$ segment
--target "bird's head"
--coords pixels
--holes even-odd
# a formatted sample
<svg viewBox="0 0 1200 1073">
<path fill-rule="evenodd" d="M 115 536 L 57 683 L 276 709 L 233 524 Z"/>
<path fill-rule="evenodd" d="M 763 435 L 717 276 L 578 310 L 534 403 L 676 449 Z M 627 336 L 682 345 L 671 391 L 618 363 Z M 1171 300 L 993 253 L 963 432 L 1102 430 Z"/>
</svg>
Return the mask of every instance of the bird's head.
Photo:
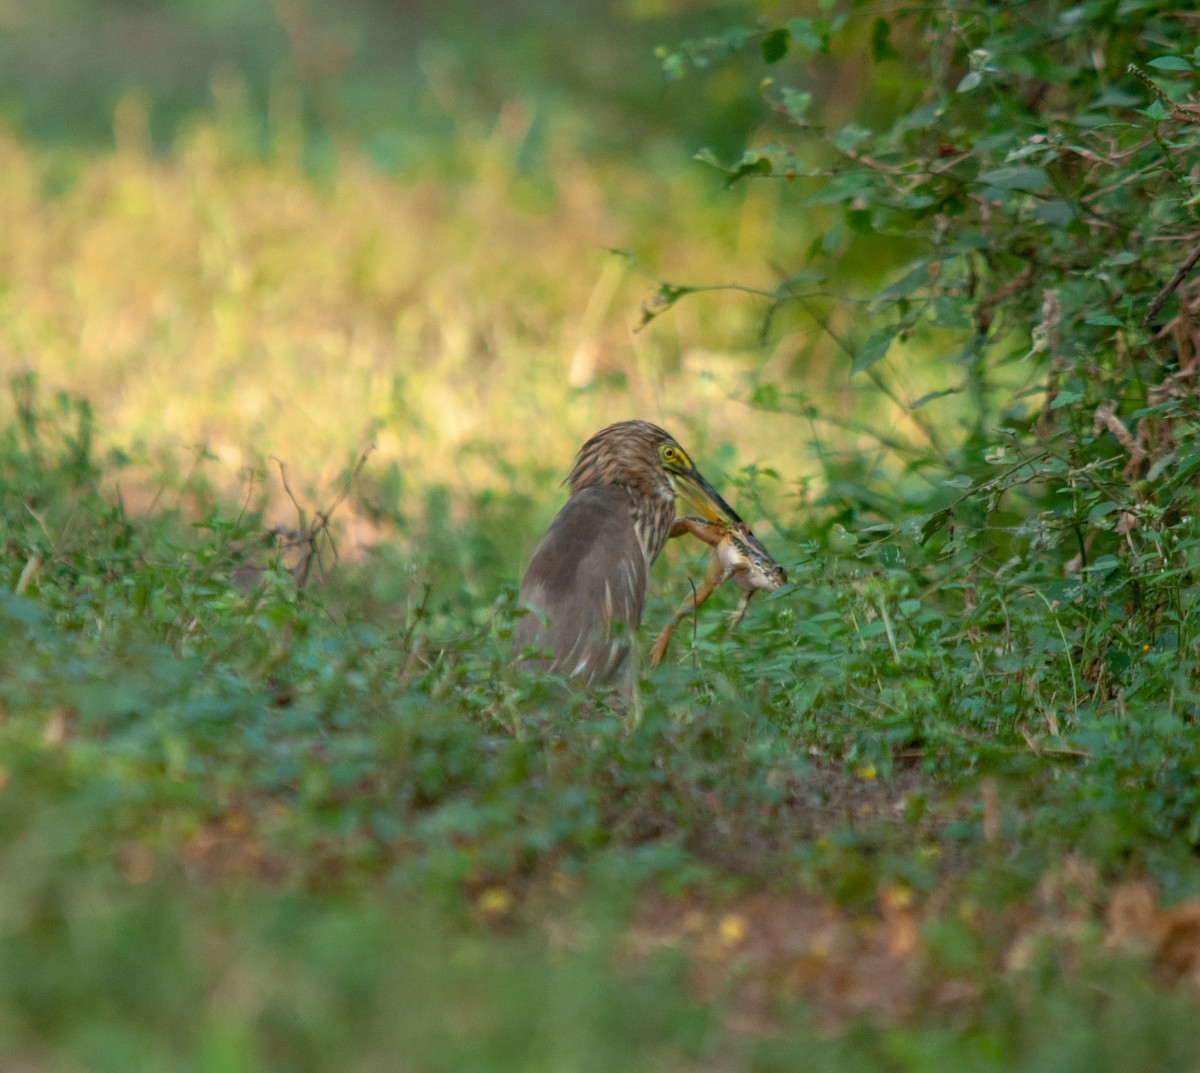
<svg viewBox="0 0 1200 1073">
<path fill-rule="evenodd" d="M 671 500 L 677 495 L 710 521 L 722 524 L 729 522 L 741 524 L 741 519 L 697 469 L 690 457 L 672 436 L 657 426 L 645 421 L 627 421 L 609 426 L 592 436 L 582 447 L 567 482 L 573 493 L 594 484 L 615 484 L 627 486 L 638 496 Z"/>
</svg>

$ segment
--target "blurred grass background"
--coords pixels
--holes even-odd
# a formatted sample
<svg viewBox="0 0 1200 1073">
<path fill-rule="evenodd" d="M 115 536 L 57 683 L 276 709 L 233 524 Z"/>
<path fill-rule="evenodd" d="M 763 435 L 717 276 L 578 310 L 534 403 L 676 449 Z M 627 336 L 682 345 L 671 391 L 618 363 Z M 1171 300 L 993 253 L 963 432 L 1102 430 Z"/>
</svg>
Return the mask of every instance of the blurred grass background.
<svg viewBox="0 0 1200 1073">
<path fill-rule="evenodd" d="M 404 514 L 432 487 L 448 488 L 454 511 L 488 489 L 535 499 L 526 543 L 557 505 L 555 488 L 582 439 L 610 421 L 641 415 L 672 428 L 728 488 L 740 466 L 768 467 L 780 476 L 759 488 L 774 516 L 795 512 L 820 452 L 825 466 L 844 449 L 856 454 L 908 421 L 867 382 L 851 385 L 847 358 L 821 329 L 786 318 L 760 347 L 762 303 L 737 292 L 700 293 L 636 333 L 641 306 L 661 280 L 770 287 L 810 242 L 794 190 L 775 182 L 724 189 L 719 173 L 691 159 L 700 145 L 735 154 L 764 113 L 744 58 L 710 79 L 667 84 L 652 48 L 728 24 L 746 10 L 644 0 L 599 4 L 345 4 L 55 1 L 2 8 L 0 221 L 0 360 L 9 372 L 36 371 L 44 388 L 70 390 L 92 401 L 103 442 L 126 453 L 122 490 L 130 506 L 152 502 L 163 467 L 185 472 L 198 451 L 217 456 L 206 472 L 232 496 L 247 478 L 268 484 L 276 522 L 292 512 L 267 457 L 286 461 L 293 485 L 318 505 L 364 448 L 377 448 L 364 474 L 387 513 Z M 797 389 L 832 423 L 821 426 L 750 404 Z M 888 267 L 887 250 L 846 248 L 844 270 L 866 287 Z M 947 386 L 936 362 L 915 361 L 904 375 L 907 398 Z M 393 536 L 376 511 L 351 511 L 353 545 Z"/>
</svg>

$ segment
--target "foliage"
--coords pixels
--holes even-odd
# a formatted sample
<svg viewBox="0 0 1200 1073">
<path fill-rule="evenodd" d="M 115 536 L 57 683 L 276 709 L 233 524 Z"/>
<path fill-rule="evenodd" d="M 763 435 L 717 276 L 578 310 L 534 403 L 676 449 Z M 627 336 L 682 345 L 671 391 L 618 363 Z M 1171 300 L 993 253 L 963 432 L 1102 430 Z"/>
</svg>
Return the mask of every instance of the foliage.
<svg viewBox="0 0 1200 1073">
<path fill-rule="evenodd" d="M 727 167 L 709 150 L 700 158 L 724 168 L 730 183 L 769 178 L 795 183 L 797 230 L 820 224 L 804 261 L 784 270 L 768 297 L 766 333 L 822 332 L 841 350 L 850 372 L 888 400 L 904 433 L 882 439 L 876 468 L 846 473 L 858 461 L 830 463 L 826 493 L 815 503 L 857 533 L 856 605 L 867 632 L 886 638 L 897 680 L 890 686 L 877 666 L 876 701 L 895 709 L 901 736 L 929 745 L 926 713 L 960 709 L 951 735 L 965 735 L 976 763 L 1018 732 L 1034 750 L 1063 748 L 1109 772 L 1112 794 L 1096 791 L 1136 845 L 1148 829 L 1171 830 L 1195 844 L 1198 801 L 1166 772 L 1190 765 L 1198 670 L 1192 595 L 1196 587 L 1195 288 L 1198 110 L 1193 101 L 1199 55 L 1179 32 L 1189 13 L 1173 5 L 917 4 L 898 14 L 865 4 L 822 5 L 822 13 L 659 50 L 667 74 L 679 79 L 735 50 L 757 49 L 769 71 L 762 94 L 782 133 Z M 765 383 L 760 403 L 820 423 L 826 416 L 792 385 Z M 1143 811 L 1124 791 L 1134 779 L 1171 784 Z M 924 392 L 907 390 L 922 366 L 942 369 L 941 383 Z M 852 114 L 832 88 L 841 79 L 859 82 L 858 104 Z M 649 319 L 696 289 L 665 285 Z M 818 705 L 829 693 L 808 687 Z"/>
<path fill-rule="evenodd" d="M 405 601 L 402 616 L 372 612 L 371 580 L 388 562 L 339 569 L 340 587 L 301 587 L 304 560 L 329 534 L 266 531 L 254 503 L 228 510 L 205 490 L 201 469 L 184 479 L 200 514 L 191 524 L 175 509 L 132 518 L 97 485 L 102 468 L 87 451 L 90 409 L 62 395 L 45 403 L 29 378 L 17 383 L 21 419 L 5 433 L 2 532 L 8 568 L 0 611 L 4 753 L 0 815 L 8 893 L 0 906 L 1 996 L 12 1058 L 42 1053 L 100 1069 L 184 1062 L 211 1069 L 369 1067 L 379 1054 L 418 1048 L 423 1068 L 506 1054 L 607 1054 L 624 1065 L 705 1065 L 716 1026 L 671 957 L 618 966 L 631 903 L 649 884 L 673 892 L 782 886 L 797 892 L 764 909 L 737 903 L 713 924 L 717 951 L 694 956 L 720 967 L 814 891 L 830 901 L 813 919 L 872 916 L 877 901 L 959 891 L 949 920 L 929 909 L 926 956 L 946 961 L 932 976 L 923 1027 L 880 1027 L 842 1042 L 823 1041 L 787 989 L 780 993 L 792 1043 L 841 1064 L 852 1054 L 921 1067 L 947 1052 L 988 1054 L 992 1067 L 1133 1047 L 1185 1023 L 1176 997 L 1135 990 L 1110 1010 L 1087 987 L 1063 992 L 1055 970 L 1023 983 L 1096 1031 L 1069 1041 L 1027 1030 L 1006 983 L 976 994 L 971 1032 L 960 1040 L 937 989 L 943 976 L 988 977 L 1013 937 L 987 916 L 965 931 L 960 914 L 980 896 L 991 914 L 1043 887 L 1065 840 L 1107 863 L 1136 849 L 1165 878 L 1190 872 L 1174 834 L 1186 755 L 1180 752 L 1161 785 L 1130 792 L 1138 754 L 1110 750 L 1111 762 L 1071 767 L 1014 745 L 1003 703 L 1029 694 L 983 675 L 948 625 L 907 598 L 899 569 L 852 581 L 846 565 L 799 574 L 811 614 L 767 604 L 752 643 L 701 624 L 688 662 L 644 686 L 642 721 L 598 698 L 567 701 L 541 681 L 513 679 L 504 649 L 512 611 L 503 601 L 477 626 L 465 608 L 436 612 L 455 565 L 449 555 Z M 1070 944 L 1044 957 L 1097 960 L 1089 971 L 1115 983 L 1135 970 L 1096 949 L 1098 932 L 1079 932 L 1079 895 L 1039 895 L 1048 907 L 1018 942 L 1041 949 L 1040 928 Z M 979 767 L 1025 774 L 1021 791 L 1004 794 L 1005 827 L 952 789 L 958 774 Z M 887 925 L 910 952 L 858 999 L 889 1009 L 907 995 L 913 924 L 905 915 Z M 751 1068 L 793 1053 L 750 1038 L 727 1041 Z M 436 1011 L 465 1003 L 478 1011 L 466 1036 Z M 951 682 L 980 686 L 965 712 L 952 708 Z M 1003 878 L 973 856 L 1005 843 Z M 1085 876 L 1084 922 L 1104 888 Z M 749 946 L 751 982 L 774 963 Z M 1110 783 L 1125 787 L 1127 811 L 1111 814 Z M 671 923 L 650 925 L 654 943 L 675 942 Z M 517 1044 L 503 1025 L 543 1026 Z M 1045 804 L 1026 806 L 1029 785 L 1042 787 Z M 519 938 L 485 937 L 522 921 Z M 847 1000 L 817 991 L 816 1010 Z M 654 1033 L 633 1030 L 654 1009 Z M 1194 1052 L 1171 1043 L 1182 1069 Z M 503 975 L 503 995 L 481 980 Z"/>
</svg>

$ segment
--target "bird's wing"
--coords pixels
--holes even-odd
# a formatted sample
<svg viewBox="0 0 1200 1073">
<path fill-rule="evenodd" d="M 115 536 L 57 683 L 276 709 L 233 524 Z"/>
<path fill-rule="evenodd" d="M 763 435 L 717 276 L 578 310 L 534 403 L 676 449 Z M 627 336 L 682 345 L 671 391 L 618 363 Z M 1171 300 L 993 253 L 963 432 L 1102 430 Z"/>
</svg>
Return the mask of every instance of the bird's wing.
<svg viewBox="0 0 1200 1073">
<path fill-rule="evenodd" d="M 530 662 L 568 677 L 579 677 L 589 682 L 607 682 L 619 671 L 629 652 L 629 634 L 640 624 L 647 588 L 647 565 L 634 528 L 631 501 L 619 487 L 592 486 L 574 494 L 557 515 L 535 551 L 520 591 L 520 602 L 534 613 L 524 614 L 514 633 L 517 646 L 548 650 L 552 659 Z"/>
</svg>

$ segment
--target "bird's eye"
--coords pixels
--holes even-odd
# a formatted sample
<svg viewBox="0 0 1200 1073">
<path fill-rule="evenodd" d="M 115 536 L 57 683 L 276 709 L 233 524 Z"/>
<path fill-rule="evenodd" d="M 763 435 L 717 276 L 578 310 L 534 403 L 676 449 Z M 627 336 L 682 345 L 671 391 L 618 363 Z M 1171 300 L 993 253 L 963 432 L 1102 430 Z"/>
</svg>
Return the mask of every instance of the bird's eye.
<svg viewBox="0 0 1200 1073">
<path fill-rule="evenodd" d="M 662 456 L 665 461 L 670 462 L 678 462 L 680 458 L 679 453 L 674 446 L 668 444 L 663 446 L 662 451 Z"/>
</svg>

